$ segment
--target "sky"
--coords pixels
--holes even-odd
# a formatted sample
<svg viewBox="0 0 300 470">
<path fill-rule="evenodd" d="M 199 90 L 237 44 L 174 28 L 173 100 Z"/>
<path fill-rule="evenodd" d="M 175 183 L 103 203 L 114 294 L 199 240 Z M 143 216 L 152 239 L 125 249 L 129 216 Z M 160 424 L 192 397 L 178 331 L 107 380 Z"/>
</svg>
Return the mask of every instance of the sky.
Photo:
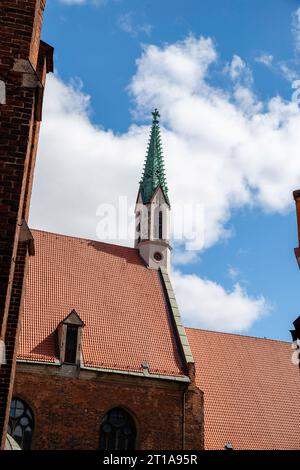
<svg viewBox="0 0 300 470">
<path fill-rule="evenodd" d="M 65 234 L 132 246 L 133 227 L 132 216 L 148 142 L 152 109 L 159 108 L 163 149 L 173 217 L 179 217 L 182 207 L 188 207 L 185 223 L 190 224 L 197 236 L 173 239 L 172 264 L 172 280 L 182 317 L 186 326 L 252 335 L 289 341 L 292 323 L 299 314 L 299 272 L 293 250 L 298 245 L 295 210 L 292 191 L 300 187 L 300 2 L 291 0 L 164 0 L 47 0 L 42 37 L 55 48 L 55 73 L 48 75 L 45 94 L 43 117 L 33 190 L 30 219 L 31 227 Z M 110 205 L 119 209 L 125 205 L 129 216 L 120 219 L 119 232 L 104 235 L 99 229 L 104 209 Z"/>
</svg>

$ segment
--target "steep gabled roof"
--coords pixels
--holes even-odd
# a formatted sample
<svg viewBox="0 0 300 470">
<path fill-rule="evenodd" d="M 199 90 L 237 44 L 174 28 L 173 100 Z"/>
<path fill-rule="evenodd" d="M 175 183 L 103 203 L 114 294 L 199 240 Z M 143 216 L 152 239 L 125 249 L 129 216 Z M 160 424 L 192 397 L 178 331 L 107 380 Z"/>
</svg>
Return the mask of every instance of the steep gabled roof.
<svg viewBox="0 0 300 470">
<path fill-rule="evenodd" d="M 205 449 L 224 449 L 224 445 L 230 441 L 235 449 L 300 449 L 300 376 L 298 366 L 292 363 L 292 352 L 291 343 L 273 340 L 187 328 L 186 331 L 196 365 L 196 383 L 204 394 Z"/>
<path fill-rule="evenodd" d="M 80 318 L 85 324 L 82 334 L 82 349 L 84 365 L 89 367 L 136 372 L 143 372 L 142 362 L 148 362 L 150 374 L 177 377 L 184 377 L 186 372 L 182 362 L 182 357 L 174 333 L 169 311 L 164 294 L 159 272 L 149 269 L 145 266 L 136 249 L 34 230 L 32 230 L 35 241 L 36 255 L 29 260 L 29 268 L 26 282 L 24 306 L 19 352 L 19 359 L 30 360 L 53 363 L 59 359 L 56 355 L 56 328 L 70 310 L 74 309 L 80 313 Z"/>
</svg>

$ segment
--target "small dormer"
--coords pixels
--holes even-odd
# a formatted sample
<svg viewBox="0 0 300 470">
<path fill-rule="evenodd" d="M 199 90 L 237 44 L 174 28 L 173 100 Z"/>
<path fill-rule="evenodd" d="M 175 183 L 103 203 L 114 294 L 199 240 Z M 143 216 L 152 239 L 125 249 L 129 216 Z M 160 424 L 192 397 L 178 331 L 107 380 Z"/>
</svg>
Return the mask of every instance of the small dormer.
<svg viewBox="0 0 300 470">
<path fill-rule="evenodd" d="M 82 330 L 85 325 L 79 316 L 77 312 L 73 309 L 58 326 L 57 330 L 58 334 L 58 338 L 60 361 L 61 364 L 77 365 L 78 366 L 80 365 L 81 355 L 81 344 Z"/>
</svg>

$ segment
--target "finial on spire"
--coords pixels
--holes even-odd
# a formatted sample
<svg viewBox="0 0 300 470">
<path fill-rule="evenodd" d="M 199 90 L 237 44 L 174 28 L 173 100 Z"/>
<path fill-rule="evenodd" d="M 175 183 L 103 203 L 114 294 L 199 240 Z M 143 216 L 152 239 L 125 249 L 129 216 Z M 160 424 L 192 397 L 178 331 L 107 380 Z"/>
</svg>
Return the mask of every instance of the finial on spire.
<svg viewBox="0 0 300 470">
<path fill-rule="evenodd" d="M 156 107 L 153 113 L 152 111 L 153 121 L 152 120 L 153 124 L 155 124 L 159 123 L 159 119 L 158 119 L 160 116 L 160 114 L 158 110 L 157 109 Z"/>
</svg>

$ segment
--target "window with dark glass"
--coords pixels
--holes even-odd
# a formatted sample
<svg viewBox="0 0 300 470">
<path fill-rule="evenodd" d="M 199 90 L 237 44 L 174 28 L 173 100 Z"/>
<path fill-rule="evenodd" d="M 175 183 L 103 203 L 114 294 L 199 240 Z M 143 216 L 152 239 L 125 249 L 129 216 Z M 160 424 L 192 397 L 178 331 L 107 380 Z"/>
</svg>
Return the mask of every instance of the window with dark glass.
<svg viewBox="0 0 300 470">
<path fill-rule="evenodd" d="M 33 413 L 29 405 L 22 400 L 18 398 L 13 398 L 11 404 L 8 429 L 8 434 L 12 436 L 22 449 L 25 450 L 30 449 L 34 424 L 34 420 Z"/>
<path fill-rule="evenodd" d="M 114 408 L 105 415 L 102 420 L 100 432 L 100 450 L 131 450 L 135 449 L 136 433 L 136 427 L 133 418 L 123 408 Z"/>
<path fill-rule="evenodd" d="M 138 244 L 141 240 L 140 231 L 141 230 L 140 221 L 137 226 L 138 240 Z"/>
<path fill-rule="evenodd" d="M 162 239 L 163 237 L 163 224 L 162 211 L 160 211 L 159 214 L 159 239 Z"/>
<path fill-rule="evenodd" d="M 65 356 L 64 362 L 70 364 L 75 364 L 76 362 L 77 343 L 78 333 L 78 327 L 69 325 L 67 327 L 66 339 Z"/>
</svg>

